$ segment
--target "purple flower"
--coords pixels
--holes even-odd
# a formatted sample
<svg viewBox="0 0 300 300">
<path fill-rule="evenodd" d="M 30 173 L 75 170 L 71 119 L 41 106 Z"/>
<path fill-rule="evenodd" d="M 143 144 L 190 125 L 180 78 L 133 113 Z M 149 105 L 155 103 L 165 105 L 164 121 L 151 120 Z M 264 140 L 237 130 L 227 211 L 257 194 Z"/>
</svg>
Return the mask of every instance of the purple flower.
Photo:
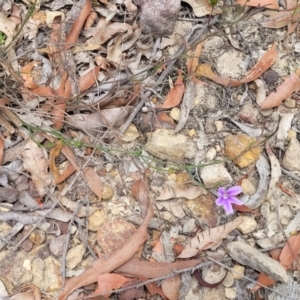
<svg viewBox="0 0 300 300">
<path fill-rule="evenodd" d="M 233 212 L 232 204 L 243 205 L 244 203 L 235 197 L 234 197 L 242 192 L 242 188 L 239 186 L 232 186 L 234 187 L 230 187 L 227 191 L 224 187 L 220 187 L 218 190 L 218 197 L 215 202 L 218 206 L 223 206 L 223 207 L 227 214 L 232 214 Z"/>
</svg>

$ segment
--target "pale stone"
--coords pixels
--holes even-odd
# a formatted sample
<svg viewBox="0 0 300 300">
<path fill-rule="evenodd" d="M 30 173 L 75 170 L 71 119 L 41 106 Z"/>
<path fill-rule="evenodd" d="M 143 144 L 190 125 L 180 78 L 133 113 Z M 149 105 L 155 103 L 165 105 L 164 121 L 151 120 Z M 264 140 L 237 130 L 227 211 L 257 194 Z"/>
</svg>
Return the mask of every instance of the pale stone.
<svg viewBox="0 0 300 300">
<path fill-rule="evenodd" d="M 167 211 L 162 211 L 161 213 L 162 219 L 163 219 L 169 222 L 175 222 L 176 219 L 174 218 L 173 214 Z"/>
<path fill-rule="evenodd" d="M 25 259 L 23 263 L 23 267 L 27 270 L 30 271 L 31 269 L 31 263 L 30 259 Z"/>
<path fill-rule="evenodd" d="M 205 186 L 209 188 L 221 183 L 223 185 L 225 185 L 231 183 L 232 181 L 231 175 L 229 174 L 227 170 L 223 164 L 214 164 L 216 165 L 212 165 L 201 168 L 201 179 L 202 179 Z"/>
<path fill-rule="evenodd" d="M 221 283 L 226 287 L 231 287 L 234 283 L 234 278 L 231 272 L 228 272 L 223 282 Z"/>
<path fill-rule="evenodd" d="M 284 155 L 283 159 L 282 164 L 284 168 L 290 171 L 300 171 L 300 145 L 299 141 L 295 138 L 291 139 L 287 149 Z"/>
<path fill-rule="evenodd" d="M 112 188 L 108 185 L 104 184 L 103 187 L 103 191 L 102 200 L 107 201 L 111 199 L 114 193 Z"/>
<path fill-rule="evenodd" d="M 106 172 L 108 173 L 112 171 L 114 165 L 111 163 L 107 163 L 105 166 Z"/>
<path fill-rule="evenodd" d="M 225 151 L 228 158 L 233 160 L 234 164 L 241 168 L 245 168 L 254 163 L 259 159 L 261 151 L 259 146 L 252 146 L 255 144 L 255 140 L 249 136 L 244 134 L 238 134 L 234 135 L 230 134 L 224 139 L 225 147 Z M 246 149 L 250 149 L 249 150 L 245 152 Z"/>
<path fill-rule="evenodd" d="M 225 294 L 226 298 L 231 299 L 235 299 L 237 295 L 236 290 L 235 288 L 225 288 Z"/>
<path fill-rule="evenodd" d="M 195 229 L 196 225 L 195 219 L 188 219 L 188 221 L 183 223 L 183 232 L 186 233 L 190 233 Z"/>
<path fill-rule="evenodd" d="M 207 160 L 211 161 L 215 159 L 216 157 L 216 153 L 217 153 L 216 149 L 212 147 L 213 148 L 211 148 L 207 151 L 206 156 Z"/>
<path fill-rule="evenodd" d="M 240 265 L 234 265 L 233 269 L 232 267 L 232 272 L 233 278 L 237 280 L 241 280 L 244 277 L 245 267 Z"/>
<path fill-rule="evenodd" d="M 61 266 L 60 262 L 53 257 L 54 256 L 49 256 L 44 260 L 45 264 L 44 279 L 44 288 L 43 290 L 48 293 L 52 293 L 60 291 L 63 286 L 62 279 L 60 274 L 60 270 Z"/>
<path fill-rule="evenodd" d="M 297 138 L 297 134 L 294 130 L 290 129 L 288 131 L 287 138 L 285 139 L 290 140 L 294 138 Z"/>
<path fill-rule="evenodd" d="M 221 151 L 221 147 L 218 143 L 215 148 L 217 152 L 220 152 Z"/>
<path fill-rule="evenodd" d="M 184 217 L 185 217 L 185 213 L 182 207 L 182 204 L 178 201 L 173 202 L 169 203 L 171 204 L 170 207 L 171 211 L 176 218 L 181 219 Z"/>
<path fill-rule="evenodd" d="M 256 188 L 254 186 L 248 179 L 244 179 L 241 184 L 241 188 L 242 188 L 244 194 L 247 195 L 252 195 L 256 192 Z"/>
<path fill-rule="evenodd" d="M 196 133 L 194 129 L 191 129 L 188 133 L 188 134 L 191 138 L 195 136 Z"/>
<path fill-rule="evenodd" d="M 289 98 L 287 98 L 283 103 L 285 107 L 290 108 L 295 108 L 296 106 L 296 100 Z"/>
<path fill-rule="evenodd" d="M 139 134 L 138 130 L 134 124 L 130 124 L 123 136 L 120 138 L 124 141 L 129 142 L 135 141 L 139 136 Z"/>
<path fill-rule="evenodd" d="M 39 229 L 35 229 L 29 236 L 29 240 L 33 243 L 37 245 L 40 245 L 44 243 L 46 239 L 46 235 L 44 231 Z"/>
<path fill-rule="evenodd" d="M 178 107 L 174 107 L 174 109 L 173 107 L 170 113 L 170 117 L 174 120 L 178 122 L 180 119 L 181 111 Z"/>
<path fill-rule="evenodd" d="M 218 132 L 219 132 L 223 130 L 223 122 L 221 121 L 215 121 L 215 125 Z"/>
<path fill-rule="evenodd" d="M 243 216 L 242 219 L 242 223 L 236 228 L 240 231 L 244 234 L 244 235 L 249 233 L 255 230 L 257 226 L 257 223 L 254 218 L 246 216 Z"/>
<path fill-rule="evenodd" d="M 196 150 L 195 146 L 191 139 L 186 136 L 180 134 L 176 134 L 171 130 L 159 129 L 152 133 L 147 133 L 148 141 L 147 146 L 146 144 L 146 149 L 149 153 L 162 159 L 173 161 L 177 163 L 181 161 L 185 158 L 190 158 L 194 157 Z"/>
<path fill-rule="evenodd" d="M 104 211 L 98 210 L 90 216 L 89 215 L 88 222 L 88 229 L 92 231 L 96 231 L 103 225 L 106 220 L 106 213 Z"/>
<path fill-rule="evenodd" d="M 84 244 L 80 244 L 72 248 L 67 252 L 66 259 L 66 264 L 67 268 L 72 269 L 74 269 L 81 261 L 85 253 L 85 248 Z"/>
</svg>

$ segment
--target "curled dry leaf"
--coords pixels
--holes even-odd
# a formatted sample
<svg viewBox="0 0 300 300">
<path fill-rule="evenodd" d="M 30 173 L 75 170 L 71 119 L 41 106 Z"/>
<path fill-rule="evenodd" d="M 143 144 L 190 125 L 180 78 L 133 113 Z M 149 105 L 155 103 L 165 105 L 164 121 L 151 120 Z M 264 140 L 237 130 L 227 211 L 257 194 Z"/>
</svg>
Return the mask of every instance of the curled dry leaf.
<svg viewBox="0 0 300 300">
<path fill-rule="evenodd" d="M 269 189 L 266 198 L 266 200 L 270 200 L 274 194 L 275 189 L 277 184 L 278 183 L 281 176 L 282 175 L 281 170 L 280 164 L 278 160 L 272 151 L 269 145 L 266 145 L 266 150 L 269 157 L 270 162 L 271 166 L 271 177 L 269 185 Z"/>
<path fill-rule="evenodd" d="M 172 273 L 176 270 L 180 270 L 185 268 L 189 268 L 197 265 L 203 261 L 203 259 L 188 260 L 184 261 L 180 261 L 172 263 L 166 262 L 157 262 L 141 261 L 137 258 L 133 258 L 115 270 L 115 272 L 119 273 L 130 274 L 139 277 L 144 277 L 148 279 L 151 278 L 155 278 L 165 276 Z"/>
<path fill-rule="evenodd" d="M 221 226 L 210 229 L 199 233 L 193 238 L 190 241 L 185 247 L 182 252 L 177 258 L 188 258 L 197 255 L 200 251 L 212 248 L 213 247 L 220 243 L 223 239 L 227 237 L 229 233 L 238 227 L 242 222 L 242 218 L 238 217 L 233 221 Z"/>
<path fill-rule="evenodd" d="M 194 185 L 190 185 L 186 187 L 182 187 L 179 185 L 174 181 L 167 181 L 161 192 L 160 196 L 156 199 L 159 200 L 168 200 L 174 198 L 178 198 L 182 197 L 191 200 L 196 198 L 200 196 L 200 195 L 207 194 L 207 191 L 203 188 L 199 186 Z"/>
<path fill-rule="evenodd" d="M 34 81 L 34 80 L 31 73 L 33 68 L 39 64 L 39 62 L 33 61 L 32 61 L 21 68 L 21 74 L 24 81 L 24 85 L 26 88 L 33 89 L 37 88 L 38 86 Z"/>
<path fill-rule="evenodd" d="M 66 284 L 62 292 L 58 298 L 58 300 L 64 300 L 71 292 L 80 287 L 88 285 L 97 281 L 98 276 L 102 274 L 109 273 L 119 267 L 123 265 L 132 258 L 147 239 L 148 234 L 147 229 L 149 223 L 152 218 L 153 214 L 153 208 L 151 204 L 149 204 L 148 211 L 143 223 L 133 235 L 124 243 L 122 248 L 119 249 L 114 252 L 107 258 L 99 258 L 97 261 L 93 262 L 92 266 L 80 275 L 76 277 L 71 278 Z"/>
<path fill-rule="evenodd" d="M 179 297 L 179 290 L 181 283 L 181 278 L 180 274 L 177 274 L 173 276 L 166 279 L 162 281 L 162 290 L 165 296 L 170 300 L 177 300 Z"/>
<path fill-rule="evenodd" d="M 276 43 L 271 48 L 264 53 L 264 54 L 250 71 L 246 74 L 245 78 L 241 80 L 237 80 L 229 78 L 220 77 L 213 72 L 210 65 L 206 64 L 199 65 L 196 70 L 196 76 L 203 76 L 208 78 L 214 81 L 219 84 L 226 86 L 234 87 L 246 83 L 253 81 L 266 71 L 275 61 L 278 55 L 276 48 Z"/>
<path fill-rule="evenodd" d="M 133 280 L 118 274 L 102 274 L 98 276 L 98 286 L 97 288 L 91 296 L 93 295 L 102 294 L 106 297 L 110 296 L 114 289 L 118 289 L 119 288 L 125 283 Z"/>
<path fill-rule="evenodd" d="M 263 102 L 261 105 L 262 110 L 263 109 L 269 109 L 281 105 L 283 101 L 290 97 L 291 97 L 292 93 L 298 91 L 300 88 L 300 79 L 297 74 L 294 73 L 285 79 L 283 83 L 279 85 L 276 92 L 271 93 Z"/>
<path fill-rule="evenodd" d="M 97 77 L 101 67 L 101 65 L 95 67 L 86 73 L 80 78 L 78 83 L 79 87 L 79 89 L 81 92 L 85 91 L 94 85 L 94 84 L 97 80 Z"/>
<path fill-rule="evenodd" d="M 286 269 L 290 268 L 295 260 L 297 259 L 297 255 L 299 254 L 300 250 L 300 234 L 296 234 L 298 235 L 291 236 L 288 240 L 281 253 L 279 257 L 279 261 L 282 266 Z"/>
<path fill-rule="evenodd" d="M 258 279 L 257 278 L 257 283 L 250 291 L 253 293 L 260 289 L 263 286 L 273 286 L 276 282 L 276 281 L 269 277 L 264 273 L 260 273 Z"/>
<path fill-rule="evenodd" d="M 161 105 L 157 107 L 160 108 L 166 108 L 164 109 L 172 108 L 179 105 L 181 101 L 185 90 L 185 86 L 183 82 L 183 78 L 182 74 L 180 70 L 178 70 L 178 77 L 176 81 L 175 82 L 174 87 L 170 90 L 165 99 L 165 102 Z"/>
<path fill-rule="evenodd" d="M 48 162 L 44 155 L 43 149 L 36 144 L 36 143 L 31 140 L 29 140 L 25 146 L 24 150 L 22 154 L 24 167 L 31 175 L 31 177 L 40 196 L 43 197 L 46 193 L 46 187 L 50 185 L 52 181 L 52 177 L 47 170 L 48 168 Z"/>
<path fill-rule="evenodd" d="M 101 201 L 103 194 L 103 186 L 102 181 L 98 174 L 90 167 L 85 167 L 84 170 L 84 174 L 86 179 L 88 183 L 89 188 L 96 194 L 99 200 L 100 201 Z"/>
<path fill-rule="evenodd" d="M 198 270 L 200 269 L 196 270 L 193 274 L 201 286 L 210 288 L 214 288 L 219 286 L 223 282 L 226 277 L 228 272 L 226 270 L 226 272 L 223 278 L 219 281 L 214 283 L 210 283 L 204 280 L 202 276 L 202 273 Z"/>
<path fill-rule="evenodd" d="M 82 28 L 88 16 L 90 15 L 92 6 L 90 0 L 86 0 L 86 1 L 82 9 L 81 10 L 79 15 L 73 24 L 69 33 L 66 38 L 64 49 L 65 50 L 66 50 L 73 46 L 77 41 Z"/>
</svg>

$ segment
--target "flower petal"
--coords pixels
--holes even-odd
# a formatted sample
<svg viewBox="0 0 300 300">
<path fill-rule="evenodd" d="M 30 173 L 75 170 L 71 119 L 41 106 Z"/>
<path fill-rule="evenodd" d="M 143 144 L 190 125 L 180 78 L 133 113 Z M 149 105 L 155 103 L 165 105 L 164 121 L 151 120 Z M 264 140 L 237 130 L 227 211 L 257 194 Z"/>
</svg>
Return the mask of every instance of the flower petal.
<svg viewBox="0 0 300 300">
<path fill-rule="evenodd" d="M 233 209 L 232 206 L 230 202 L 224 202 L 223 207 L 227 214 L 232 214 L 233 213 Z"/>
<path fill-rule="evenodd" d="M 240 200 L 235 197 L 232 196 L 228 198 L 228 200 L 231 204 L 232 203 L 239 205 L 244 205 L 244 203 Z"/>
<path fill-rule="evenodd" d="M 223 197 L 225 193 L 225 188 L 223 187 L 219 187 L 218 190 L 218 195 L 219 197 Z"/>
<path fill-rule="evenodd" d="M 215 200 L 216 205 L 221 206 L 223 205 L 225 201 L 224 200 L 222 197 L 220 197 Z"/>
<path fill-rule="evenodd" d="M 242 188 L 239 186 L 234 186 L 230 188 L 225 192 L 229 195 L 227 196 L 234 196 L 240 194 L 242 192 Z"/>
</svg>

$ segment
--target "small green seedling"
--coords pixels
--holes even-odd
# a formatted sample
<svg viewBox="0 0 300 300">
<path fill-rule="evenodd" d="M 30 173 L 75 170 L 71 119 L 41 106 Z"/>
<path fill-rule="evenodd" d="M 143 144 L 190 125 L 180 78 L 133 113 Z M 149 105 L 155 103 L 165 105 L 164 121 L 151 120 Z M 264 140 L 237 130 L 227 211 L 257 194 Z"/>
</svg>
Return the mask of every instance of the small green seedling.
<svg viewBox="0 0 300 300">
<path fill-rule="evenodd" d="M 0 46 L 5 44 L 6 38 L 7 40 L 7 36 L 2 32 L 0 32 Z"/>
</svg>

